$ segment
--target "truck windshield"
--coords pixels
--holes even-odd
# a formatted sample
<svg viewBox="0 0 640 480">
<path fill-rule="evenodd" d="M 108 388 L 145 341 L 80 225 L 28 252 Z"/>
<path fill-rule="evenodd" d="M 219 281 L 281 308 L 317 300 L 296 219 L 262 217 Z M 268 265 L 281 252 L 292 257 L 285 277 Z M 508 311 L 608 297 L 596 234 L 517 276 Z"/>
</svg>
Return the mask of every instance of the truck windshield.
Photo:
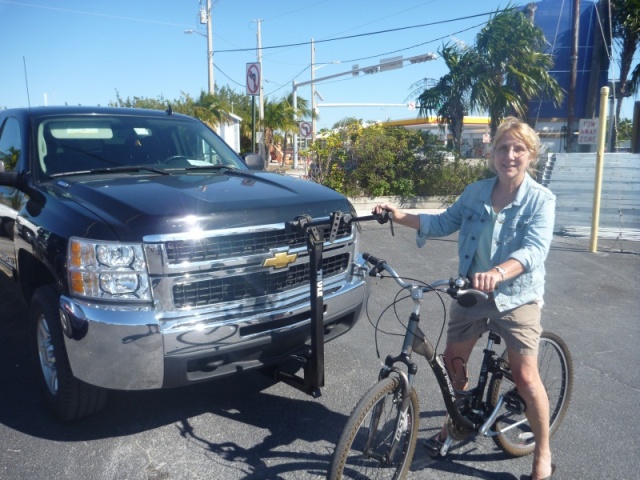
<svg viewBox="0 0 640 480">
<path fill-rule="evenodd" d="M 106 173 L 118 170 L 114 167 L 151 167 L 166 171 L 191 169 L 195 167 L 223 166 L 244 170 L 248 169 L 235 153 L 215 134 L 201 122 L 189 118 L 172 116 L 162 117 L 127 115 L 96 116 L 92 115 L 71 115 L 43 118 L 36 127 L 39 168 L 45 176 L 57 176 L 73 172 L 85 172 Z M 148 168 L 136 171 L 153 171 Z"/>
</svg>

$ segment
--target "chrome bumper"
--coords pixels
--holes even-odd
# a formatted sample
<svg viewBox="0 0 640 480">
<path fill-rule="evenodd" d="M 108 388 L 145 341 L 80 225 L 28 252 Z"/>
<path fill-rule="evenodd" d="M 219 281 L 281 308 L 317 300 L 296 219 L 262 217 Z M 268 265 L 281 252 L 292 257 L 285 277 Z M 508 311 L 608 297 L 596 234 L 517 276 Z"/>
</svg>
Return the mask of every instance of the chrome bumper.
<svg viewBox="0 0 640 480">
<path fill-rule="evenodd" d="M 306 349 L 305 343 L 311 333 L 307 290 L 299 295 L 307 300 L 290 307 L 272 310 L 253 315 L 238 311 L 235 317 L 221 320 L 219 317 L 195 314 L 168 321 L 160 317 L 152 307 L 128 307 L 91 303 L 64 296 L 60 297 L 60 310 L 69 362 L 74 375 L 81 380 L 100 387 L 123 390 L 139 390 L 184 385 L 270 364 Z M 364 300 L 365 290 L 364 271 L 359 263 L 355 263 L 348 281 L 335 286 L 333 293 L 329 281 L 325 286 L 324 306 L 325 342 L 349 330 L 358 319 Z"/>
</svg>

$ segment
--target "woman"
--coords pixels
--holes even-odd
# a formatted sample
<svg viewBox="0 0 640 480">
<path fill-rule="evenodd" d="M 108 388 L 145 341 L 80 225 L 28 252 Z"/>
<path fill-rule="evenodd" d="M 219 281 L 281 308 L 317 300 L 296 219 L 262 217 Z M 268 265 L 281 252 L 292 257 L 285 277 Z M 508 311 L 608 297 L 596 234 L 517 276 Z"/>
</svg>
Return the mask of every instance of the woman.
<svg viewBox="0 0 640 480">
<path fill-rule="evenodd" d="M 527 406 L 526 413 L 536 441 L 531 476 L 534 480 L 551 478 L 554 470 L 549 443 L 549 408 L 548 399 L 538 371 L 537 352 L 541 332 L 540 311 L 543 301 L 545 269 L 544 264 L 552 239 L 555 209 L 555 197 L 549 190 L 535 182 L 528 171 L 538 155 L 540 145 L 538 137 L 533 129 L 516 118 L 508 117 L 499 127 L 495 135 L 489 166 L 497 175 L 493 178 L 479 181 L 468 186 L 454 204 L 441 214 L 412 214 L 403 212 L 388 204 L 374 206 L 373 213 L 392 212 L 394 221 L 417 230 L 416 242 L 420 248 L 428 238 L 445 236 L 458 231 L 459 274 L 471 279 L 474 288 L 489 294 L 489 299 L 467 309 L 452 303 L 444 358 L 455 388 L 466 389 L 466 364 L 477 339 L 490 328 L 505 340 L 515 383 Z M 440 445 L 446 438 L 446 426 L 430 443 Z"/>
</svg>

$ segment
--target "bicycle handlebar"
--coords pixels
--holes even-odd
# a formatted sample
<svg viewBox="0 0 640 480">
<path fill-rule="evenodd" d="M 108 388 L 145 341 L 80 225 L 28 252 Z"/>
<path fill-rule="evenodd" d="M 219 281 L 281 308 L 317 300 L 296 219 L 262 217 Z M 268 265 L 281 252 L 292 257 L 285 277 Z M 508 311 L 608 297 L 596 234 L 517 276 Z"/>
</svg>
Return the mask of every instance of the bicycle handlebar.
<svg viewBox="0 0 640 480">
<path fill-rule="evenodd" d="M 476 289 L 470 288 L 470 281 L 466 278 L 460 277 L 456 279 L 440 280 L 432 282 L 428 285 L 419 287 L 425 292 L 434 290 L 438 287 L 444 286 L 448 286 L 447 290 L 442 290 L 453 298 L 456 299 L 461 306 L 467 308 L 475 305 L 479 299 L 487 299 L 490 297 L 485 293 Z M 369 253 L 363 253 L 362 256 L 364 260 L 372 266 L 369 275 L 374 277 L 384 271 L 390 274 L 397 284 L 404 288 L 409 288 L 419 285 L 409 283 L 399 276 L 395 270 L 384 260 L 380 259 Z"/>
</svg>

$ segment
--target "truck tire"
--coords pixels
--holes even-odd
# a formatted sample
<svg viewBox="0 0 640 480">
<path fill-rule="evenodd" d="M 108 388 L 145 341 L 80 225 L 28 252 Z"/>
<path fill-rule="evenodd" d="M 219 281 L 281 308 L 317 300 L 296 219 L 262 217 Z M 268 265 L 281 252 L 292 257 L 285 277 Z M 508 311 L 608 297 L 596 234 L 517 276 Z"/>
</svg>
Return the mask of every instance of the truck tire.
<svg viewBox="0 0 640 480">
<path fill-rule="evenodd" d="M 107 398 L 107 390 L 93 386 L 81 381 L 73 376 L 66 351 L 58 304 L 58 294 L 52 286 L 44 286 L 35 291 L 30 305 L 29 318 L 31 330 L 32 350 L 38 378 L 43 394 L 46 405 L 56 418 L 65 422 L 74 420 L 97 412 L 105 406 Z"/>
</svg>

